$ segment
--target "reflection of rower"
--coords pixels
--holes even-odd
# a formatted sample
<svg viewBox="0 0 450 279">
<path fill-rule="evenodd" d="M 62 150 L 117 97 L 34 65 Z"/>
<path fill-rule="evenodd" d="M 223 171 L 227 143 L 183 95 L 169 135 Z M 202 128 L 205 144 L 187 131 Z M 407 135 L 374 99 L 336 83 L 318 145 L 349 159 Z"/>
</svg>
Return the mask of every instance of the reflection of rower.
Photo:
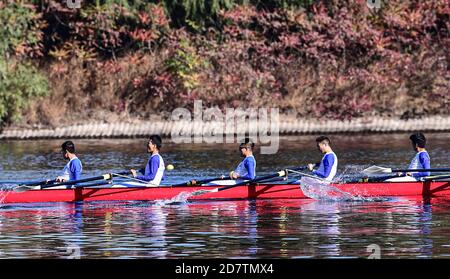
<svg viewBox="0 0 450 279">
<path fill-rule="evenodd" d="M 329 138 L 325 136 L 321 136 L 316 139 L 317 147 L 324 155 L 319 165 L 317 164 L 308 164 L 308 167 L 315 175 L 328 181 L 332 180 L 336 174 L 337 170 L 338 160 L 336 155 L 333 151 L 331 147 L 331 142 Z M 319 168 L 317 170 L 313 170 L 314 166 Z"/>
</svg>

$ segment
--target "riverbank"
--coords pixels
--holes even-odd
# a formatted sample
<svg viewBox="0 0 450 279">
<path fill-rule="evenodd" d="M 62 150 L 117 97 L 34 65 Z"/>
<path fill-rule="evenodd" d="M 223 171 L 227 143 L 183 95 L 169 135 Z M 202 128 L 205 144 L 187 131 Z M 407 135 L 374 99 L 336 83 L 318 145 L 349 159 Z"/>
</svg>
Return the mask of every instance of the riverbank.
<svg viewBox="0 0 450 279">
<path fill-rule="evenodd" d="M 237 1 L 230 1 L 234 5 L 216 6 L 205 14 L 193 14 L 180 17 L 180 6 L 172 7 L 172 1 L 160 1 L 156 4 L 138 1 L 133 5 L 86 3 L 79 9 L 70 9 L 53 1 L 39 5 L 27 0 L 25 5 L 9 1 L 0 10 L 0 21 L 6 30 L 14 30 L 23 22 L 29 23 L 19 32 L 6 32 L 5 45 L 0 48 L 0 126 L 8 129 L 20 125 L 35 127 L 52 127 L 44 137 L 62 127 L 82 123 L 119 123 L 160 116 L 180 108 L 191 109 L 196 100 L 202 100 L 205 107 L 218 108 L 223 112 L 228 108 L 279 108 L 280 114 L 294 114 L 297 123 L 286 131 L 316 132 L 361 130 L 358 119 L 355 125 L 332 121 L 323 125 L 331 128 L 312 128 L 302 121 L 306 118 L 339 121 L 371 117 L 407 119 L 450 115 L 449 32 L 449 13 L 447 0 L 429 2 L 392 0 L 377 11 L 365 2 L 334 2 L 317 0 L 288 5 L 292 1 L 273 1 L 271 5 L 254 3 L 244 5 Z M 382 132 L 403 129 L 401 121 L 396 124 L 380 124 Z M 190 11 L 203 1 L 186 1 L 186 11 Z"/>
<path fill-rule="evenodd" d="M 146 137 L 152 134 L 159 134 L 165 136 L 170 136 L 176 131 L 183 131 L 184 135 L 188 134 L 193 135 L 210 135 L 217 130 L 217 126 L 223 123 L 213 121 L 200 123 L 196 122 L 185 122 L 165 120 L 151 121 L 136 121 L 110 123 L 96 122 L 75 125 L 71 125 L 52 128 L 35 128 L 13 127 L 5 128 L 0 134 L 0 139 L 25 139 L 29 140 L 38 139 L 81 138 L 115 138 Z M 278 132 L 282 135 L 287 134 L 320 134 L 343 133 L 378 133 L 411 132 L 417 131 L 428 132 L 450 132 L 450 116 L 440 116 L 426 117 L 419 119 L 410 119 L 406 120 L 376 117 L 370 118 L 356 118 L 350 121 L 329 120 L 325 121 L 321 121 L 310 119 L 291 119 L 287 116 L 280 115 L 279 120 Z M 257 123 L 248 123 L 244 125 L 236 125 L 236 129 L 232 130 L 224 131 L 223 135 L 232 133 L 239 134 L 243 134 L 248 131 L 257 126 Z"/>
</svg>

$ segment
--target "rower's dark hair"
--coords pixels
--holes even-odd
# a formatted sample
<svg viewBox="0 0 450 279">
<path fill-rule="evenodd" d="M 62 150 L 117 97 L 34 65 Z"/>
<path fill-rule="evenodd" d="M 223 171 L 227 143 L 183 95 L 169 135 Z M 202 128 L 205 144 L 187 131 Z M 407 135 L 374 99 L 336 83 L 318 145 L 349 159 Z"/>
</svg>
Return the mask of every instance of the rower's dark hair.
<svg viewBox="0 0 450 279">
<path fill-rule="evenodd" d="M 162 140 L 160 136 L 158 135 L 151 135 L 149 139 L 151 140 L 153 144 L 155 144 L 158 150 L 160 150 L 162 146 Z"/>
<path fill-rule="evenodd" d="M 75 153 L 75 146 L 73 142 L 71 141 L 65 141 L 61 146 L 62 151 L 66 152 L 66 151 L 73 154 Z"/>
<path fill-rule="evenodd" d="M 253 141 L 249 138 L 246 138 L 241 142 L 240 147 L 244 147 L 251 148 L 251 150 L 253 150 L 255 145 Z"/>
<path fill-rule="evenodd" d="M 320 136 L 316 138 L 316 142 L 319 143 L 325 142 L 329 145 L 331 144 L 331 140 L 326 136 Z"/>
<path fill-rule="evenodd" d="M 426 143 L 426 139 L 424 135 L 421 133 L 415 133 L 410 136 L 410 140 L 416 145 L 421 148 L 425 148 Z"/>
</svg>

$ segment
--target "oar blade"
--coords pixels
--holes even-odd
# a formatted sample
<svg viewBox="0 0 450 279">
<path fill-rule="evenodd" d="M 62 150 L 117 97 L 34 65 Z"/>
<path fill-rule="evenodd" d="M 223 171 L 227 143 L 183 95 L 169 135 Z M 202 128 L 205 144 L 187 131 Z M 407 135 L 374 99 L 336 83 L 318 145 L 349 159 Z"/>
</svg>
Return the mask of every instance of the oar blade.
<svg viewBox="0 0 450 279">
<path fill-rule="evenodd" d="M 387 168 L 378 166 L 372 166 L 368 168 L 367 168 L 362 171 L 362 173 L 367 174 L 379 174 L 392 173 L 392 169 L 391 168 Z"/>
<path fill-rule="evenodd" d="M 191 193 L 190 196 L 198 196 L 203 195 L 209 193 L 213 193 L 218 192 L 219 188 L 215 188 L 210 190 L 206 189 L 197 190 Z"/>
<path fill-rule="evenodd" d="M 35 186 L 19 185 L 21 186 L 14 187 L 12 190 L 15 192 L 20 193 L 31 190 L 36 189 L 36 187 Z"/>
</svg>

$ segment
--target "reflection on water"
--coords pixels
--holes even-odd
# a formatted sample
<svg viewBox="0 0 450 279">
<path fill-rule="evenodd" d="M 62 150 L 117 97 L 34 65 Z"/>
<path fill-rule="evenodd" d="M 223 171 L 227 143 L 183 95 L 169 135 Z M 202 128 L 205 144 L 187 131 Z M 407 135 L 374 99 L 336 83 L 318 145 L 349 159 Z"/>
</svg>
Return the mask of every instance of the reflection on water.
<svg viewBox="0 0 450 279">
<path fill-rule="evenodd" d="M 263 258 L 354 257 L 363 258 L 368 257 L 367 246 L 374 244 L 381 246 L 381 257 L 450 257 L 450 242 L 448 236 L 450 200 L 441 199 L 435 200 L 429 205 L 420 200 L 398 200 L 390 202 L 358 203 L 334 203 L 309 200 L 269 201 L 228 201 L 181 204 L 162 207 L 150 202 L 111 202 L 65 203 L 25 205 L 5 205 L 0 208 L 0 249 L 2 258 L 41 257 L 66 258 L 77 252 L 80 258 L 183 258 Z"/>
<path fill-rule="evenodd" d="M 381 248 L 381 257 L 450 257 L 450 199 L 433 200 L 430 204 L 421 200 L 405 200 L 397 198 L 375 202 L 319 202 L 311 200 L 233 201 L 202 202 L 169 204 L 165 202 L 92 202 L 86 203 L 0 204 L 0 258 L 22 258 L 26 257 L 73 258 L 251 258 L 368 257 L 367 246 L 374 244 Z M 339 159 L 339 173 L 355 173 L 372 164 L 394 167 L 406 167 L 413 155 L 407 135 L 345 136 L 331 136 Z M 0 180 L 39 180 L 58 175 L 65 163 L 58 152 L 61 141 L 0 141 Z M 187 144 L 179 145 L 168 143 L 162 147 L 166 163 L 175 164 L 175 170 L 167 174 L 166 183 L 182 182 L 189 178 L 215 177 L 229 172 L 241 159 L 236 152 L 236 145 Z M 84 175 L 88 176 L 144 166 L 148 156 L 145 152 L 145 139 L 123 140 L 76 140 L 79 155 L 84 165 Z M 303 165 L 320 160 L 321 156 L 316 150 L 314 136 L 283 137 L 277 155 L 262 155 L 256 152 L 258 163 L 257 171 L 260 176 L 281 168 Z M 430 134 L 428 150 L 434 167 L 448 167 L 450 134 Z"/>
</svg>

